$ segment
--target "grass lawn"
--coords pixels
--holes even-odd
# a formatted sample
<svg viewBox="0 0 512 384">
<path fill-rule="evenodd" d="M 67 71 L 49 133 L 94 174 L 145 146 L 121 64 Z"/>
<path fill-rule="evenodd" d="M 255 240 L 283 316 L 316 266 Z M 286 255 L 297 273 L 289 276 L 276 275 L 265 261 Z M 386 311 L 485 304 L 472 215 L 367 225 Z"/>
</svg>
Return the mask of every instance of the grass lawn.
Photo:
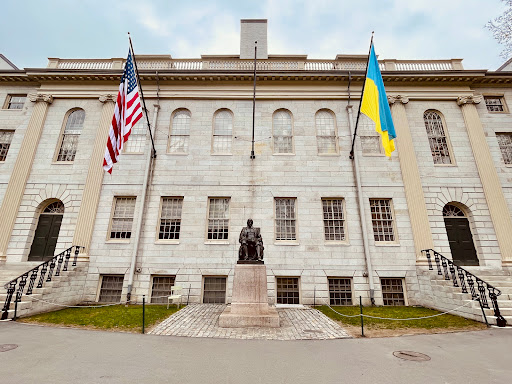
<svg viewBox="0 0 512 384">
<path fill-rule="evenodd" d="M 117 305 L 108 307 L 92 308 L 69 308 L 52 312 L 45 313 L 19 319 L 20 322 L 51 324 L 67 326 L 74 326 L 107 330 L 137 332 L 141 332 L 142 326 L 142 305 L 130 305 L 127 307 L 123 305 Z M 147 330 L 157 323 L 160 322 L 177 311 L 176 305 L 171 305 L 168 310 L 166 305 L 146 305 L 145 310 L 145 326 Z"/>
</svg>

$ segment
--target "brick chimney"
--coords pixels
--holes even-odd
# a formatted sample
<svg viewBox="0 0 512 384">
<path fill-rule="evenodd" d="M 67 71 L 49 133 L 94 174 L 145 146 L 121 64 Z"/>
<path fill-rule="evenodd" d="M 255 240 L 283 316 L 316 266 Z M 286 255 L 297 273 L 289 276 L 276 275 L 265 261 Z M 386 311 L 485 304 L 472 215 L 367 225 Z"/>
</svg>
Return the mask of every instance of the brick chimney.
<svg viewBox="0 0 512 384">
<path fill-rule="evenodd" d="M 257 59 L 268 59 L 267 34 L 267 19 L 241 19 L 241 26 L 240 49 L 240 59 L 254 59 L 254 51 L 255 41 L 257 41 Z"/>
</svg>

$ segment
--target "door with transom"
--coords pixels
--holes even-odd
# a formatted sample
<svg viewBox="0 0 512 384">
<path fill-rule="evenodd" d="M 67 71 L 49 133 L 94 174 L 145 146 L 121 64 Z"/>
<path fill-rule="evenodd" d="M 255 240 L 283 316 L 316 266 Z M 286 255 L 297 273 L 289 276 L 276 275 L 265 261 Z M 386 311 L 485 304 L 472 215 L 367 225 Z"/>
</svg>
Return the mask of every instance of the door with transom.
<svg viewBox="0 0 512 384">
<path fill-rule="evenodd" d="M 474 244 L 468 218 L 466 216 L 463 210 L 454 204 L 447 204 L 443 210 L 443 215 L 453 262 L 459 265 L 466 266 L 475 266 L 479 265 L 479 262 Z"/>
<path fill-rule="evenodd" d="M 58 201 L 50 204 L 46 207 L 40 215 L 31 248 L 28 259 L 28 261 L 43 261 L 50 260 L 54 256 L 64 212 L 64 206 L 62 202 Z"/>
</svg>

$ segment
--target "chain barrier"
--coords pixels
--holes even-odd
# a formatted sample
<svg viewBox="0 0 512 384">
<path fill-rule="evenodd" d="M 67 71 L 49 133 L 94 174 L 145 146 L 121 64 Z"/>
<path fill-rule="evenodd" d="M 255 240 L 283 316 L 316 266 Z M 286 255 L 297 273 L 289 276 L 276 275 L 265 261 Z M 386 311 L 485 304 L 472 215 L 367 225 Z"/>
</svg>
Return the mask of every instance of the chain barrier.
<svg viewBox="0 0 512 384">
<path fill-rule="evenodd" d="M 46 303 L 52 305 L 69 308 L 97 308 L 113 306 L 118 305 L 123 305 L 127 303 L 131 303 L 133 301 L 131 300 L 126 302 L 112 303 L 101 305 L 88 306 L 84 305 L 68 305 L 51 302 L 31 296 L 29 298 L 32 300 L 34 300 Z M 152 297 L 152 299 L 165 298 L 166 298 L 170 295 L 165 295 L 167 296 L 158 296 Z M 27 295 L 24 296 L 27 297 Z"/>
</svg>

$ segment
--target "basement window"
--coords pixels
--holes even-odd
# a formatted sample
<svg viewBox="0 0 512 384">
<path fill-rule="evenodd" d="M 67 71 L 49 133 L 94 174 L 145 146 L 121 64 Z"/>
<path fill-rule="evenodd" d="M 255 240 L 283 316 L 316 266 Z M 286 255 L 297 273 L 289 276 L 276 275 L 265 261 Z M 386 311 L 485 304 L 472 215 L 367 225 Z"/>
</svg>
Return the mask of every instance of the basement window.
<svg viewBox="0 0 512 384">
<path fill-rule="evenodd" d="M 203 303 L 221 304 L 225 304 L 226 300 L 226 277 L 212 276 L 208 277 L 204 277 L 203 296 Z"/>
<path fill-rule="evenodd" d="M 352 305 L 352 297 L 351 278 L 328 278 L 329 285 L 329 289 L 330 305 Z"/>
<path fill-rule="evenodd" d="M 382 292 L 383 298 L 383 302 L 385 306 L 405 306 L 405 299 L 403 287 L 403 280 L 400 278 L 382 278 L 381 281 Z"/>
<path fill-rule="evenodd" d="M 98 301 L 106 303 L 119 303 L 121 300 L 122 289 L 123 285 L 124 275 L 101 275 L 101 284 L 100 293 Z"/>
<path fill-rule="evenodd" d="M 299 279 L 295 277 L 276 277 L 277 285 L 277 297 L 276 304 L 300 304 L 299 287 Z"/>
<path fill-rule="evenodd" d="M 168 275 L 166 276 L 153 276 L 152 281 L 151 303 L 167 303 L 167 297 L 171 295 L 171 287 L 174 286 L 175 280 L 175 275 Z"/>
</svg>

